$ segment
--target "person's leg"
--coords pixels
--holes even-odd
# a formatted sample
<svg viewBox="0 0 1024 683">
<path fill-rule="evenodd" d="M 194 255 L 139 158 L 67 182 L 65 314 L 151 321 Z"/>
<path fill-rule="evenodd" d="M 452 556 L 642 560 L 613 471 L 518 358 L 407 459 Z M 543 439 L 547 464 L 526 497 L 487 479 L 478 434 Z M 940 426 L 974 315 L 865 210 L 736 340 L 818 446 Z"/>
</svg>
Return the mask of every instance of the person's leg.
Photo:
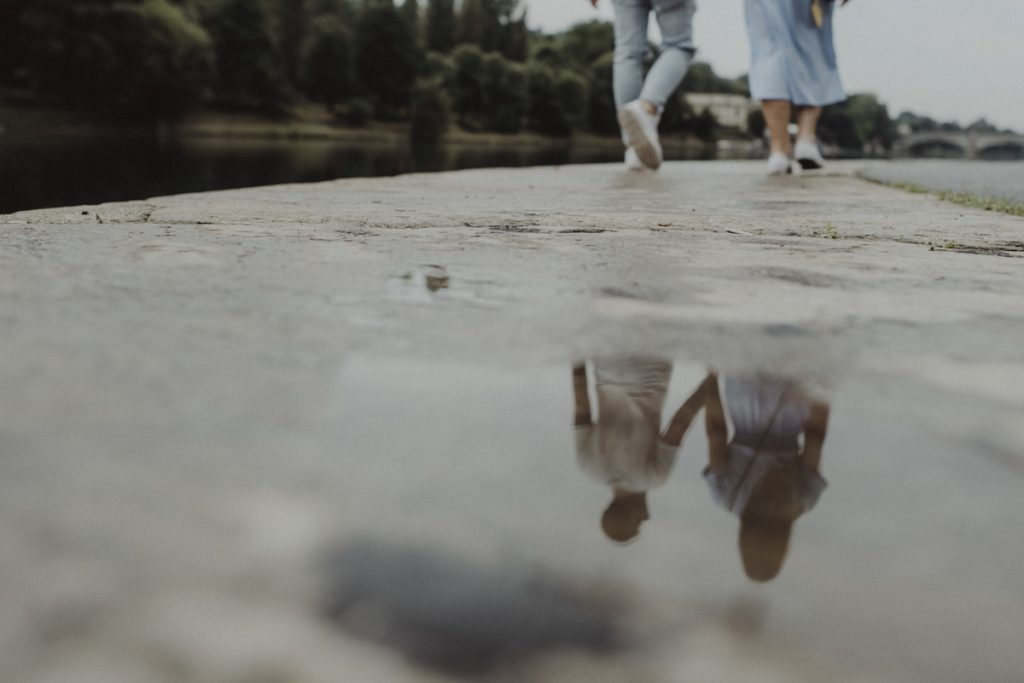
<svg viewBox="0 0 1024 683">
<path fill-rule="evenodd" d="M 620 108 L 639 97 L 643 83 L 644 61 L 648 50 L 647 35 L 650 6 L 646 0 L 613 0 L 615 44 L 613 68 L 613 88 L 616 107 Z"/>
<path fill-rule="evenodd" d="M 798 133 L 794 153 L 795 157 L 803 170 L 810 170 L 823 168 L 825 162 L 816 141 L 816 128 L 822 109 L 817 106 L 799 106 L 797 110 Z"/>
<path fill-rule="evenodd" d="M 792 173 L 791 163 L 792 149 L 789 133 L 789 126 L 792 110 L 791 103 L 787 100 L 762 100 L 762 107 L 767 127 L 769 131 L 771 151 L 768 161 L 768 172 L 772 175 L 778 175 Z"/>
<path fill-rule="evenodd" d="M 660 167 L 663 157 L 658 131 L 658 127 L 661 111 L 685 74 L 693 53 L 692 36 L 692 19 L 695 8 L 695 0 L 650 0 L 649 6 L 656 12 L 663 39 L 661 53 L 646 78 L 638 98 L 619 108 L 619 121 L 628 144 L 634 148 L 638 157 L 643 165 L 654 170 Z"/>
<path fill-rule="evenodd" d="M 696 0 L 655 0 L 653 4 L 662 37 L 662 42 L 660 55 L 647 75 L 639 99 L 646 104 L 649 113 L 658 114 L 678 87 L 688 69 L 695 51 L 693 40 L 693 18 L 696 8 Z"/>
<path fill-rule="evenodd" d="M 797 107 L 798 141 L 816 142 L 816 128 L 822 111 L 822 107 L 812 106 Z"/>
<path fill-rule="evenodd" d="M 790 121 L 792 108 L 790 102 L 786 100 L 763 100 L 762 107 L 767 127 L 769 131 L 771 150 L 772 154 L 783 154 L 787 157 L 791 156 L 792 150 L 788 128 Z"/>
</svg>

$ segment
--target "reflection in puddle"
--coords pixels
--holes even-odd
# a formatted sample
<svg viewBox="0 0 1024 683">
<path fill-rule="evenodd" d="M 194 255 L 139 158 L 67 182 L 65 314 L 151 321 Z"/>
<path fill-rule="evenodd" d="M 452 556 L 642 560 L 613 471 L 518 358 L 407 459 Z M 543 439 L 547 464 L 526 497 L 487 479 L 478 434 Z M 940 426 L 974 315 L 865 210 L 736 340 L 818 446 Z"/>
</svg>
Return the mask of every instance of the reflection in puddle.
<svg viewBox="0 0 1024 683">
<path fill-rule="evenodd" d="M 812 400 L 797 382 L 772 376 L 726 377 L 724 383 L 725 402 L 723 407 L 717 376 L 705 383 L 705 411 L 709 450 L 709 462 L 704 474 L 716 503 L 740 517 L 739 547 L 747 577 L 757 581 L 769 581 L 779 574 L 787 552 L 793 524 L 797 518 L 812 508 L 827 484 L 818 472 L 829 412 L 828 404 Z M 733 424 L 732 438 L 728 436 L 726 414 Z"/>
<path fill-rule="evenodd" d="M 785 559 L 795 519 L 812 509 L 827 484 L 818 471 L 830 407 L 810 397 L 797 381 L 768 375 L 718 377 L 713 372 L 683 401 L 662 430 L 661 419 L 673 364 L 656 358 L 623 357 L 596 359 L 589 364 L 597 400 L 597 416 L 591 411 L 587 363 L 573 365 L 576 449 L 579 467 L 609 486 L 613 496 L 601 518 L 602 531 L 614 542 L 626 543 L 638 537 L 641 525 L 650 518 L 647 502 L 648 491 L 665 483 L 672 471 L 682 440 L 700 410 L 704 407 L 708 446 L 708 464 L 703 473 L 715 502 L 740 518 L 739 547 L 746 575 L 757 582 L 775 579 Z"/>
<path fill-rule="evenodd" d="M 930 384 L 865 372 L 831 372 L 824 360 L 784 357 L 779 366 L 721 363 L 720 374 L 692 362 L 639 355 L 534 365 L 361 358 L 346 365 L 328 405 L 329 438 L 337 445 L 324 485 L 338 491 L 338 552 L 326 564 L 326 609 L 337 628 L 441 672 L 493 680 L 858 680 L 914 681 L 1017 680 L 1024 662 L 1017 646 L 1022 624 L 1019 472 L 985 456 L 987 445 L 969 425 L 1008 425 L 974 403 L 937 394 Z M 416 288 L 439 303 L 467 287 L 461 273 L 454 288 L 430 295 L 420 279 Z M 1007 438 L 1002 445 L 1016 454 L 1020 442 Z"/>
<path fill-rule="evenodd" d="M 663 432 L 659 426 L 673 364 L 658 359 L 618 358 L 594 360 L 591 364 L 597 398 L 597 417 L 591 412 L 586 364 L 579 363 L 573 366 L 573 379 L 577 457 L 580 467 L 612 488 L 613 497 L 602 517 L 601 527 L 610 539 L 622 543 L 632 540 L 639 534 L 641 524 L 648 519 L 647 492 L 665 482 L 672 471 L 680 444 L 703 399 L 703 391 L 700 387 L 676 412 Z"/>
</svg>

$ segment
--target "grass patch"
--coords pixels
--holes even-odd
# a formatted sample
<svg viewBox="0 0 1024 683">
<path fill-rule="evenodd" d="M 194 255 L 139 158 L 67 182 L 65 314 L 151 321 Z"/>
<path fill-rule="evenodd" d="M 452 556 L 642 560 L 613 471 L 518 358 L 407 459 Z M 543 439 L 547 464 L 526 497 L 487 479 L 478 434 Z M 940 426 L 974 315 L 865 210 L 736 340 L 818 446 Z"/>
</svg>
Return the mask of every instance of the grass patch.
<svg viewBox="0 0 1024 683">
<path fill-rule="evenodd" d="M 820 230 L 815 230 L 811 232 L 811 236 L 827 239 L 839 239 L 840 235 L 837 228 L 833 223 L 829 222 Z"/>
<path fill-rule="evenodd" d="M 859 173 L 860 178 L 869 182 L 915 194 L 926 194 L 934 196 L 941 200 L 970 208 L 996 212 L 1024 218 L 1024 204 L 996 197 L 978 195 L 966 192 L 946 191 L 934 191 L 914 183 L 896 182 L 889 182 L 875 179 Z"/>
<path fill-rule="evenodd" d="M 972 208 L 1003 213 L 1019 217 L 1024 217 L 1024 204 L 1018 203 L 1000 198 L 980 196 L 963 192 L 941 191 L 935 194 L 939 199 Z"/>
</svg>

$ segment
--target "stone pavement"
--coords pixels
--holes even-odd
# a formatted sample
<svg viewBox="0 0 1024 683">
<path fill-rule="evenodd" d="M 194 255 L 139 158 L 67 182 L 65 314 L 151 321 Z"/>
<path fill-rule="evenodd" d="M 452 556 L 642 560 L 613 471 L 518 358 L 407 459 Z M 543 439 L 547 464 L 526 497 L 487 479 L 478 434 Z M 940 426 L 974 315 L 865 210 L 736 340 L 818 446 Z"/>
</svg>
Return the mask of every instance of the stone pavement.
<svg viewBox="0 0 1024 683">
<path fill-rule="evenodd" d="M 751 162 L 669 163 L 656 175 L 603 166 L 471 171 L 250 189 L 0 215 L 0 664 L 0 679 L 24 681 L 268 681 L 445 680 L 455 675 L 507 680 L 1012 680 L 1024 667 L 1017 640 L 1024 624 L 1019 495 L 1024 469 L 1024 220 L 965 208 L 867 183 L 854 176 L 858 164 L 837 164 L 829 175 L 769 179 Z M 675 358 L 698 381 L 703 367 L 804 377 L 836 395 L 837 432 L 832 505 L 804 521 L 815 550 L 766 593 L 751 590 L 734 572 L 735 539 L 707 530 L 730 521 L 710 510 L 708 525 L 680 521 L 700 551 L 613 548 L 559 517 L 598 513 L 601 501 L 576 490 L 571 453 L 535 461 L 551 442 L 529 434 L 542 411 L 569 425 L 568 362 L 611 353 Z M 376 611 L 348 631 L 324 612 L 333 550 L 353 545 L 369 567 L 390 547 L 430 546 L 423 575 L 466 576 L 478 595 L 505 595 L 490 605 L 492 620 L 523 609 L 521 577 L 558 575 L 555 591 L 599 595 L 584 621 L 627 634 L 615 640 L 562 638 L 536 656 L 463 671 L 425 661 L 403 629 L 377 627 Z M 534 491 L 528 510 L 516 509 L 514 491 Z M 672 567 L 688 567 L 685 589 Z M 877 487 L 891 498 L 863 500 Z M 831 599 L 840 614 L 818 612 Z"/>
</svg>

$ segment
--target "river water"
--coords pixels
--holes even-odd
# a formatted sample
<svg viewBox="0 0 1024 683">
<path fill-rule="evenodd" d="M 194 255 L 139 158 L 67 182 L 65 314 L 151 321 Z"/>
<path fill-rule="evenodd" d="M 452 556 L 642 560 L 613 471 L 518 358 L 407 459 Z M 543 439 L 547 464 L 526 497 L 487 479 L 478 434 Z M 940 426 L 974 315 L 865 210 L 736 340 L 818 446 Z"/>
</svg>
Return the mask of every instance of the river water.
<svg viewBox="0 0 1024 683">
<path fill-rule="evenodd" d="M 1024 161 L 987 161 L 937 160 L 898 160 L 870 165 L 865 174 L 869 178 L 886 182 L 910 183 L 935 191 L 965 192 L 986 197 L 996 197 L 1024 204 Z"/>
<path fill-rule="evenodd" d="M 81 135 L 38 136 L 18 139 L 0 135 L 0 213 L 39 208 L 143 199 L 148 197 L 275 184 L 320 181 L 348 177 L 376 176 L 485 167 L 528 166 L 611 162 L 622 158 L 615 146 L 579 146 L 560 140 L 540 144 L 448 145 L 436 149 L 414 150 L 403 144 L 319 140 L 193 138 L 165 140 L 150 136 Z"/>
<path fill-rule="evenodd" d="M 167 140 L 149 136 L 97 135 L 57 135 L 22 137 L 0 134 L 0 213 L 39 208 L 131 200 L 156 196 L 285 183 L 312 182 L 348 177 L 377 176 L 474 168 L 618 162 L 622 156 L 616 145 L 588 146 L 561 140 L 524 145 L 520 142 L 485 145 L 450 144 L 433 150 L 416 151 L 403 144 L 313 140 L 196 138 Z M 866 175 L 880 181 L 911 183 L 931 189 L 960 191 L 1024 202 L 1024 161 L 1000 162 L 944 160 L 904 160 L 871 163 Z"/>
</svg>

